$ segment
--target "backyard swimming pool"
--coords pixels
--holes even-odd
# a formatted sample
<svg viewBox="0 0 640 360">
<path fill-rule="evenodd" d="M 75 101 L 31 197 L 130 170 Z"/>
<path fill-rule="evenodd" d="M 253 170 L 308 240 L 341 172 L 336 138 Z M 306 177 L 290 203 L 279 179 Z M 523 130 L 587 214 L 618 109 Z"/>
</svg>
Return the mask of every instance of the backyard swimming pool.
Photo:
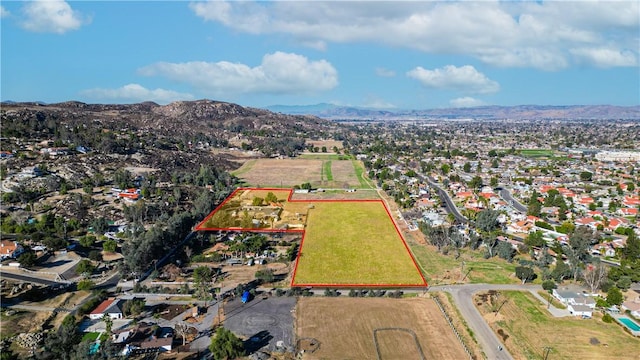
<svg viewBox="0 0 640 360">
<path fill-rule="evenodd" d="M 640 332 L 640 326 L 634 322 L 634 321 L 629 318 L 623 317 L 619 317 L 618 320 L 620 322 L 632 331 L 636 332 Z"/>
</svg>

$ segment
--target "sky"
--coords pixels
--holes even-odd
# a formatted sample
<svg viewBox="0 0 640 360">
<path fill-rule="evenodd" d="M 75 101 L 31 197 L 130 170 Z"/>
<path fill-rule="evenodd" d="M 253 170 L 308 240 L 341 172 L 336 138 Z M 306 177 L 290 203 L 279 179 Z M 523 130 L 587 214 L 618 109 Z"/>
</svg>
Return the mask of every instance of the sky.
<svg viewBox="0 0 640 360">
<path fill-rule="evenodd" d="M 0 98 L 4 101 L 42 101 L 50 103 L 74 100 L 90 103 L 129 103 L 152 101 L 162 104 L 182 100 L 212 99 L 250 106 L 330 104 L 381 109 L 420 109 L 496 105 L 640 105 L 640 1 L 305 1 L 191 1 L 4 1 L 0 1 Z"/>
</svg>

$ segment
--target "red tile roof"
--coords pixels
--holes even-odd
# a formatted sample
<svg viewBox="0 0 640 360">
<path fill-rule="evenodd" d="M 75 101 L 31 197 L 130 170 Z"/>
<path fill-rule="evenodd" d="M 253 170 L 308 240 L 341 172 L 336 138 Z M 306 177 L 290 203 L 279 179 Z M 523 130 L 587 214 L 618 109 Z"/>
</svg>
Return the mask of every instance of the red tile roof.
<svg viewBox="0 0 640 360">
<path fill-rule="evenodd" d="M 114 299 L 108 299 L 106 300 L 105 300 L 89 314 L 101 314 L 116 300 Z"/>
</svg>

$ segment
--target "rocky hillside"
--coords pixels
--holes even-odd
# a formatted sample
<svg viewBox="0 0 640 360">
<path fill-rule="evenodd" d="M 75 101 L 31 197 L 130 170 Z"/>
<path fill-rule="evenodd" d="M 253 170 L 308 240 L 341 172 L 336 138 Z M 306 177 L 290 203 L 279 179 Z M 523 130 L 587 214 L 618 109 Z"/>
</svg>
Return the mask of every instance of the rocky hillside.
<svg viewBox="0 0 640 360">
<path fill-rule="evenodd" d="M 162 106 L 152 102 L 125 105 L 109 104 L 87 104 L 79 102 L 66 102 L 54 104 L 26 103 L 2 103 L 0 108 L 1 134 L 3 140 L 0 144 L 1 150 L 12 154 L 2 162 L 5 173 L 17 173 L 26 167 L 38 165 L 57 170 L 61 174 L 74 174 L 64 179 L 75 185 L 96 174 L 124 167 L 138 167 L 163 169 L 155 173 L 159 181 L 169 180 L 174 173 L 197 172 L 203 163 L 221 169 L 231 170 L 240 166 L 228 148 L 242 148 L 245 154 L 258 157 L 279 155 L 292 156 L 305 149 L 306 140 L 332 136 L 341 129 L 340 125 L 313 116 L 276 114 L 266 110 L 242 107 L 236 104 L 207 100 L 185 102 L 177 102 Z M 60 155 L 56 149 L 63 149 Z"/>
</svg>

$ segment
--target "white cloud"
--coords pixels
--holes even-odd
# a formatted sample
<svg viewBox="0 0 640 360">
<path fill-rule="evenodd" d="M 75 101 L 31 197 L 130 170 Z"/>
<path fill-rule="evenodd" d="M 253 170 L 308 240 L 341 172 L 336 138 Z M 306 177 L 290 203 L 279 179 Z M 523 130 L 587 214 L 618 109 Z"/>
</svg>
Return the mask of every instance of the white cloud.
<svg viewBox="0 0 640 360">
<path fill-rule="evenodd" d="M 476 99 L 472 97 L 462 97 L 460 98 L 456 98 L 449 101 L 450 105 L 455 108 L 468 107 L 472 107 L 485 105 L 485 104 L 482 100 Z"/>
<path fill-rule="evenodd" d="M 91 21 L 78 12 L 72 9 L 70 5 L 65 1 L 51 0 L 45 1 L 37 1 L 29 2 L 23 7 L 23 11 L 25 18 L 21 25 L 27 30 L 37 32 L 51 32 L 61 34 L 71 30 L 76 30 L 84 24 Z"/>
<path fill-rule="evenodd" d="M 610 66 L 636 66 L 638 62 L 637 35 L 640 29 L 640 1 L 546 1 L 542 2 L 524 1 L 410 1 L 404 2 L 362 1 L 325 1 L 227 2 L 217 1 L 193 3 L 189 5 L 194 14 L 208 21 L 216 22 L 239 31 L 255 34 L 288 34 L 301 44 L 323 49 L 332 43 L 368 42 L 415 49 L 428 53 L 465 55 L 474 57 L 492 65 L 508 67 L 530 67 L 547 70 L 558 70 L 584 61 L 583 57 L 567 50 L 579 48 L 607 48 L 617 52 L 631 51 L 636 59 L 631 65 L 626 61 L 613 61 Z"/>
<path fill-rule="evenodd" d="M 4 7 L 0 5 L 0 18 L 3 18 L 10 15 L 10 12 L 4 8 Z"/>
<path fill-rule="evenodd" d="M 290 53 L 277 52 L 264 55 L 260 65 L 253 67 L 243 64 L 224 61 L 216 62 L 203 62 L 199 61 L 180 63 L 173 63 L 161 62 L 152 64 L 139 69 L 139 74 L 147 76 L 162 76 L 174 81 L 186 83 L 203 90 L 212 95 L 257 93 L 268 94 L 290 94 L 308 93 L 333 89 L 338 85 L 338 77 L 336 69 L 326 60 L 309 61 L 305 56 Z"/>
<path fill-rule="evenodd" d="M 379 67 L 375 69 L 375 71 L 376 75 L 382 77 L 393 77 L 396 75 L 395 71 L 380 67 Z"/>
<path fill-rule="evenodd" d="M 105 100 L 129 101 L 133 102 L 152 101 L 163 104 L 174 101 L 183 100 L 191 100 L 194 98 L 192 94 L 178 92 L 159 88 L 151 90 L 144 87 L 138 84 L 132 83 L 123 86 L 119 88 L 113 89 L 95 88 L 82 91 L 81 94 L 88 97 Z"/>
<path fill-rule="evenodd" d="M 407 72 L 407 76 L 415 79 L 421 82 L 424 86 L 439 89 L 453 90 L 465 93 L 470 93 L 485 94 L 498 92 L 500 88 L 499 84 L 476 70 L 473 66 L 469 65 L 458 67 L 451 65 L 447 65 L 441 68 L 430 70 L 419 67 Z"/>
<path fill-rule="evenodd" d="M 594 65 L 600 67 L 633 66 L 637 64 L 638 62 L 637 56 L 629 50 L 620 50 L 605 48 L 580 48 L 578 49 L 571 49 L 570 52 L 577 57 L 582 59 L 586 62 Z"/>
</svg>

